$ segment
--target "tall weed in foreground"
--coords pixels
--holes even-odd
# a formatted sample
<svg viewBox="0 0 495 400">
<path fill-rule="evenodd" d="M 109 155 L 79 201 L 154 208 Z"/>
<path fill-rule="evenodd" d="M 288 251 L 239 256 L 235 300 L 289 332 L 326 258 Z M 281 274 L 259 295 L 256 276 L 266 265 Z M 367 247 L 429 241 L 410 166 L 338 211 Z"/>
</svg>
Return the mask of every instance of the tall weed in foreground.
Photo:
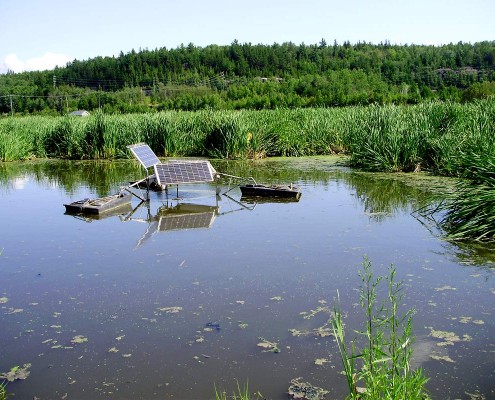
<svg viewBox="0 0 495 400">
<path fill-rule="evenodd" d="M 404 296 L 402 282 L 396 282 L 395 276 L 396 272 L 394 266 L 390 267 L 388 277 L 373 278 L 372 268 L 370 260 L 365 257 L 360 274 L 362 284 L 360 290 L 360 304 L 365 313 L 366 319 L 365 328 L 357 333 L 361 335 L 365 343 L 361 352 L 356 351 L 356 338 L 347 344 L 345 338 L 345 333 L 342 310 L 339 302 L 334 308 L 334 317 L 332 321 L 333 332 L 337 342 L 349 390 L 348 399 L 406 399 L 410 400 L 419 399 L 428 399 L 429 397 L 424 387 L 427 381 L 421 369 L 411 370 L 410 364 L 412 353 L 412 309 L 400 315 L 399 308 Z M 378 288 L 384 279 L 387 284 L 387 296 L 383 301 L 378 300 Z"/>
</svg>

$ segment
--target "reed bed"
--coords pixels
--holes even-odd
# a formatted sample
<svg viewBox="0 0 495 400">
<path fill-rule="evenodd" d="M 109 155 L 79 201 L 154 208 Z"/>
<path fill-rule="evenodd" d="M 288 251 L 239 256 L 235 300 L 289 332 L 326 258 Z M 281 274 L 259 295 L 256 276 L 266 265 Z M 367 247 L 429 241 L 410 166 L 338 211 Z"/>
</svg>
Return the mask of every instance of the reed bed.
<svg viewBox="0 0 495 400">
<path fill-rule="evenodd" d="M 146 114 L 107 115 L 98 112 L 87 118 L 66 117 L 21 117 L 0 119 L 0 160 L 5 161 L 19 160 L 31 158 L 104 159 L 126 158 L 130 156 L 126 146 L 138 142 L 146 142 L 160 156 L 207 156 L 216 158 L 235 159 L 260 158 L 268 156 L 300 156 L 330 153 L 343 150 L 343 144 L 339 134 L 339 122 L 342 118 L 343 111 L 338 109 L 282 109 L 255 111 L 220 111 L 204 110 L 196 112 L 180 112 L 170 111 Z"/>
<path fill-rule="evenodd" d="M 98 112 L 86 118 L 68 117 L 8 117 L 0 119 L 0 160 L 5 161 L 49 157 L 73 159 L 110 159 L 131 157 L 126 145 L 144 141 L 160 156 L 204 156 L 229 159 L 259 158 L 269 156 L 301 156 L 338 153 L 348 154 L 350 165 L 366 170 L 386 172 L 428 170 L 440 175 L 461 176 L 466 167 L 458 155 L 487 152 L 492 153 L 495 139 L 495 98 L 463 105 L 439 102 L 411 106 L 377 105 L 342 108 L 331 108 L 224 111 L 203 110 L 196 112 L 171 111 L 143 114 L 106 115 Z"/>
</svg>

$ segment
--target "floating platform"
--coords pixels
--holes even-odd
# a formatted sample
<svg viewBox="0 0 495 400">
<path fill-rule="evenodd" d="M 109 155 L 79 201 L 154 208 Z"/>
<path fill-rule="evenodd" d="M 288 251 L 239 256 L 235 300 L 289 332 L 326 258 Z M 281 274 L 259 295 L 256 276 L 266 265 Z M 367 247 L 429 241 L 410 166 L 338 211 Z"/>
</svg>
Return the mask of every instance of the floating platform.
<svg viewBox="0 0 495 400">
<path fill-rule="evenodd" d="M 299 189 L 295 186 L 291 185 L 274 185 L 250 184 L 240 186 L 242 196 L 249 197 L 266 197 L 281 198 L 299 200 L 301 193 Z"/>
<path fill-rule="evenodd" d="M 85 199 L 73 202 L 69 204 L 64 204 L 67 213 L 72 214 L 87 214 L 98 215 L 116 210 L 118 208 L 126 207 L 130 204 L 132 195 L 125 193 L 121 193 L 102 198 L 92 199 Z"/>
</svg>

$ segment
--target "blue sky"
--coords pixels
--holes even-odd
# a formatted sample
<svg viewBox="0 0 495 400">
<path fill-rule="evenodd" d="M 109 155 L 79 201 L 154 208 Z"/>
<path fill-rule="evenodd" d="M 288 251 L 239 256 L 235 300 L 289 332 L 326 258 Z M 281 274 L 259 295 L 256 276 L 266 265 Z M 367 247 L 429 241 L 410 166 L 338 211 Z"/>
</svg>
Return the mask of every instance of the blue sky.
<svg viewBox="0 0 495 400">
<path fill-rule="evenodd" d="M 330 45 L 336 39 L 338 43 L 363 41 L 377 44 L 386 40 L 394 44 L 441 44 L 495 40 L 495 0 L 265 0 L 250 0 L 239 2 L 229 0 L 148 0 L 144 2 L 133 0 L 97 0 L 73 1 L 51 0 L 0 0 L 0 73 L 5 73 L 8 69 L 18 72 L 25 70 L 52 69 L 55 65 L 64 66 L 68 61 L 115 55 L 141 49 L 173 48 L 190 43 L 203 47 L 211 44 L 228 45 L 236 38 L 240 43 L 267 44 L 288 42 L 314 44 L 324 38 Z"/>
</svg>

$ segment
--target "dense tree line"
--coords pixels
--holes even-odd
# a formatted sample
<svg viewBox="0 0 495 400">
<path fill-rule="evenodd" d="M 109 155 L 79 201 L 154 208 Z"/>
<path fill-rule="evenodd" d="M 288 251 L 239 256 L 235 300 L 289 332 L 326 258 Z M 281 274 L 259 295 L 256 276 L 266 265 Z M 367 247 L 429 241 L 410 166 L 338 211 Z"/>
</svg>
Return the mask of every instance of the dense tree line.
<svg viewBox="0 0 495 400">
<path fill-rule="evenodd" d="M 268 45 L 234 42 L 227 46 L 214 45 L 199 47 L 192 44 L 171 49 L 139 50 L 113 57 L 98 57 L 84 61 L 75 60 L 62 68 L 40 72 L 8 73 L 0 76 L 0 112 L 4 114 L 15 113 L 63 113 L 76 109 L 102 109 L 109 112 L 133 112 L 168 109 L 196 110 L 205 108 L 222 109 L 257 109 L 283 107 L 341 106 L 360 104 L 415 103 L 430 99 L 465 101 L 495 95 L 495 41 L 451 44 L 442 46 L 374 44 L 362 42 L 355 44 L 349 42 L 328 44 L 323 38 L 320 43 L 311 45 L 288 43 Z"/>
</svg>

